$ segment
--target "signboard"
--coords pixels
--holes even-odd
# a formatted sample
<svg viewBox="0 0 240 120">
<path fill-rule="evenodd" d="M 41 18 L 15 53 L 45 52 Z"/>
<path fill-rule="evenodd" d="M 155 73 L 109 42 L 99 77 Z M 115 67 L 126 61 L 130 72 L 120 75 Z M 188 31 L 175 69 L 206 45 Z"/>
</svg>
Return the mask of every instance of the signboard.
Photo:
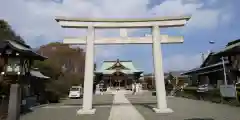
<svg viewBox="0 0 240 120">
<path fill-rule="evenodd" d="M 8 59 L 8 62 L 6 71 L 9 72 L 20 72 L 20 60 L 19 59 L 15 59 L 11 58 L 13 59 Z"/>
<path fill-rule="evenodd" d="M 220 85 L 220 92 L 222 97 L 227 97 L 236 98 L 236 90 L 235 85 Z"/>
<path fill-rule="evenodd" d="M 27 101 L 26 103 L 26 100 L 22 100 L 22 105 L 26 105 Z"/>
</svg>

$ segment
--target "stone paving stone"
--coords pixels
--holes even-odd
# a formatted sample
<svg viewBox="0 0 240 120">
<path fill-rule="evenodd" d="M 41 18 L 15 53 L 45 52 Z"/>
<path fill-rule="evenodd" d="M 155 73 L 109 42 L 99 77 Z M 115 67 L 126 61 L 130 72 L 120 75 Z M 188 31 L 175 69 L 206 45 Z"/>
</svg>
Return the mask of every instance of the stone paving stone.
<svg viewBox="0 0 240 120">
<path fill-rule="evenodd" d="M 169 108 L 173 109 L 175 113 L 167 114 L 158 114 L 153 112 L 151 108 L 156 107 L 156 97 L 148 94 L 149 95 L 126 95 L 126 96 L 129 100 L 135 107 L 144 117 L 147 120 L 240 120 L 240 107 L 235 107 L 227 105 L 213 103 L 202 101 L 186 99 L 187 98 L 168 97 L 168 104 Z"/>
<path fill-rule="evenodd" d="M 119 105 L 113 106 L 111 110 L 110 115 L 108 120 L 145 120 L 143 116 L 137 111 L 135 107 L 131 105 L 131 104 L 124 95 L 125 93 L 125 91 L 121 92 L 116 92 L 113 103 L 116 104 L 121 104 Z M 125 105 L 120 105 L 123 104 Z"/>
</svg>

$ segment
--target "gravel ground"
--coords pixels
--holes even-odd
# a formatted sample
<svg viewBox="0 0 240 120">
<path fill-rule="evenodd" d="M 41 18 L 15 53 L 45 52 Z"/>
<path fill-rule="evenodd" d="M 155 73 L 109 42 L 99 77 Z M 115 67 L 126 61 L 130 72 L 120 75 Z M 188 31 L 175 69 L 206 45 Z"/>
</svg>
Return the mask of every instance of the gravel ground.
<svg viewBox="0 0 240 120">
<path fill-rule="evenodd" d="M 234 107 L 227 105 L 213 103 L 209 102 L 195 100 L 185 99 L 187 98 L 168 97 L 168 106 L 174 110 L 174 113 L 168 114 L 158 114 L 153 112 L 151 108 L 156 107 L 156 97 L 148 93 L 138 95 L 125 95 L 131 104 L 123 104 L 125 103 L 114 104 L 114 106 L 119 105 L 123 106 L 132 104 L 142 116 L 147 120 L 240 120 L 240 107 Z M 79 110 L 82 103 L 82 99 L 66 99 L 61 101 L 61 103 L 56 104 L 52 104 L 45 106 L 34 108 L 33 111 L 21 116 L 21 120 L 108 120 L 110 113 L 114 95 L 94 95 L 93 100 L 93 105 L 96 109 L 96 113 L 93 115 L 76 115 L 77 110 Z M 125 111 L 123 111 L 123 116 Z"/>
<path fill-rule="evenodd" d="M 110 114 L 111 107 L 113 99 L 113 95 L 94 95 L 93 100 L 93 107 L 97 108 L 96 109 L 96 113 L 93 115 L 78 115 L 76 114 L 77 110 L 79 110 L 82 104 L 82 99 L 66 99 L 61 101 L 61 103 L 55 104 L 51 104 L 40 107 L 34 108 L 33 111 L 21 116 L 21 120 L 108 120 L 108 118 Z"/>
<path fill-rule="evenodd" d="M 126 95 L 126 96 L 129 100 L 135 107 L 144 117 L 147 120 L 199 120 L 240 120 L 240 107 L 234 107 L 227 105 L 213 103 L 209 102 L 195 100 L 185 99 L 187 98 L 168 97 L 168 104 L 169 108 L 173 109 L 175 113 L 167 114 L 158 114 L 153 112 L 151 108 L 156 107 L 156 97 L 149 94 L 144 94 L 146 95 Z"/>
</svg>

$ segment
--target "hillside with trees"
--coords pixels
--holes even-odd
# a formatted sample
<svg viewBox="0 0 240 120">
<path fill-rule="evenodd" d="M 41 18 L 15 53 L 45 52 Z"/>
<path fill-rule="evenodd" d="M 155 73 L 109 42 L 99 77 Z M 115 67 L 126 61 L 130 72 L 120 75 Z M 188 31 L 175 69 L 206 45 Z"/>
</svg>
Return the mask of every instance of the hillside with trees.
<svg viewBox="0 0 240 120">
<path fill-rule="evenodd" d="M 57 42 L 53 43 L 51 43 L 42 46 L 36 51 L 40 54 L 44 56 L 48 57 L 48 59 L 42 62 L 40 61 L 35 62 L 34 67 L 39 68 L 40 71 L 45 75 L 51 77 L 50 81 L 47 85 L 47 89 L 50 90 L 55 91 L 61 94 L 62 95 L 66 95 L 68 92 L 70 87 L 74 85 L 76 85 L 83 84 L 84 78 L 84 69 L 85 57 L 85 53 L 82 49 L 77 47 L 73 48 L 68 45 Z"/>
</svg>

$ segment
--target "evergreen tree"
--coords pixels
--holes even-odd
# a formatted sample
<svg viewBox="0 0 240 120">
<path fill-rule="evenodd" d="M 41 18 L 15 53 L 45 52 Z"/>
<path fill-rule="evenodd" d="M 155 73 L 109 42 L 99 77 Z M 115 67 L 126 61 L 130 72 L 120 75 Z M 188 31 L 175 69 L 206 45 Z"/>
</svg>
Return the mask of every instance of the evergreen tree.
<svg viewBox="0 0 240 120">
<path fill-rule="evenodd" d="M 11 26 L 5 21 L 4 20 L 0 20 L 0 41 L 3 40 L 14 40 L 19 42 L 24 43 L 24 40 L 12 30 Z"/>
</svg>

